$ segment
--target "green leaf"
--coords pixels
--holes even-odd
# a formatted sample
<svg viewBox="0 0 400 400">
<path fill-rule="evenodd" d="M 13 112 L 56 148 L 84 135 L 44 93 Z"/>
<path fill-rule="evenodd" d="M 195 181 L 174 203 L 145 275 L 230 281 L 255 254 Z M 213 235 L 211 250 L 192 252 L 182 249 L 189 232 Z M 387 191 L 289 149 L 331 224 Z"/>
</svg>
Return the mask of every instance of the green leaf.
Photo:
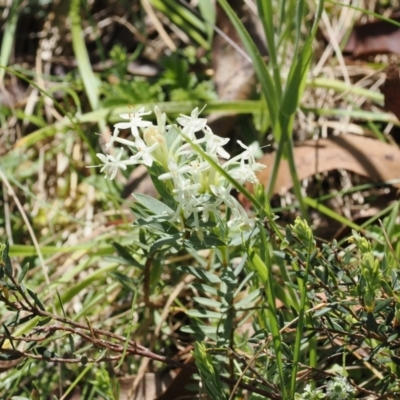
<svg viewBox="0 0 400 400">
<path fill-rule="evenodd" d="M 388 298 L 386 299 L 381 301 L 377 301 L 376 305 L 373 312 L 374 312 L 374 314 L 379 312 L 382 310 L 383 310 L 393 302 L 393 298 Z"/>
<path fill-rule="evenodd" d="M 45 307 L 38 297 L 36 293 L 32 290 L 28 288 L 27 287 L 27 291 L 34 301 L 34 304 L 39 307 L 42 311 L 46 311 L 45 308 Z"/>
<path fill-rule="evenodd" d="M 149 0 L 153 6 L 163 13 L 170 19 L 172 23 L 176 25 L 184 32 L 188 35 L 202 47 L 207 50 L 210 48 L 209 43 L 207 42 L 199 31 L 204 31 L 204 25 L 200 19 L 191 12 L 188 8 L 184 7 L 181 3 L 174 0 Z"/>
<path fill-rule="evenodd" d="M 180 131 L 177 127 L 173 125 L 167 132 L 165 135 L 166 144 L 168 149 L 173 152 L 172 146 L 180 147 L 182 141 Z M 177 139 L 180 138 L 180 140 Z"/>
<path fill-rule="evenodd" d="M 206 22 L 205 27 L 206 32 L 209 43 L 211 44 L 214 32 L 214 27 L 216 20 L 216 12 L 215 7 L 212 0 L 201 0 L 203 1 L 199 1 L 198 6 L 201 14 Z"/>
<path fill-rule="evenodd" d="M 206 293 L 210 295 L 216 296 L 218 295 L 218 291 L 215 288 L 205 284 L 199 283 L 194 283 L 190 285 L 189 286 L 201 292 Z"/>
<path fill-rule="evenodd" d="M 83 25 L 81 18 L 82 14 L 80 8 L 81 4 L 81 0 L 72 0 L 71 3 L 69 15 L 71 22 L 71 33 L 72 43 L 79 70 L 84 83 L 86 93 L 88 97 L 92 110 L 97 110 L 99 105 L 99 81 L 95 76 L 92 69 L 84 38 L 84 33 L 82 29 Z"/>
<path fill-rule="evenodd" d="M 193 334 L 199 334 L 210 337 L 215 337 L 217 332 L 217 328 L 213 326 L 209 326 L 197 324 L 195 326 L 194 324 L 189 326 L 185 326 L 180 329 L 181 332 Z"/>
<path fill-rule="evenodd" d="M 137 201 L 153 214 L 156 215 L 173 215 L 174 211 L 169 207 L 163 203 L 156 199 L 147 195 L 143 194 L 136 193 L 133 195 L 136 200 Z"/>
<path fill-rule="evenodd" d="M 110 273 L 110 275 L 120 282 L 127 290 L 133 293 L 137 292 L 138 288 L 138 283 L 134 279 L 116 271 L 114 271 Z"/>
<path fill-rule="evenodd" d="M 169 246 L 176 247 L 178 250 L 181 246 L 181 240 L 183 236 L 182 232 L 177 234 L 168 236 L 161 239 L 159 239 L 153 242 L 152 246 L 150 248 L 150 253 L 153 254 L 158 250 L 163 247 L 165 246 Z"/>
<path fill-rule="evenodd" d="M 181 266 L 177 269 L 187 273 L 193 275 L 198 278 L 204 280 L 209 283 L 221 283 L 221 279 L 216 275 L 212 273 L 199 268 L 197 268 L 190 266 Z"/>
<path fill-rule="evenodd" d="M 214 368 L 211 357 L 209 353 L 207 353 L 205 344 L 197 342 L 195 344 L 195 349 L 193 353 L 195 360 L 196 365 L 198 369 L 206 390 L 209 396 L 214 400 L 222 400 L 226 399 L 226 397 L 221 384 L 220 379 L 219 371 Z"/>
<path fill-rule="evenodd" d="M 187 247 L 197 250 L 207 249 L 219 247 L 226 246 L 225 242 L 222 241 L 216 234 L 212 233 L 207 233 L 202 240 L 199 239 L 196 233 L 192 233 L 190 239 L 184 240 L 184 246 Z"/>
<path fill-rule="evenodd" d="M 35 351 L 39 354 L 43 356 L 43 358 L 48 359 L 52 358 L 57 357 L 56 353 L 53 351 L 43 346 L 37 346 L 35 349 Z"/>
<path fill-rule="evenodd" d="M 25 276 L 27 272 L 33 265 L 33 259 L 29 259 L 27 260 L 26 260 L 18 277 L 18 283 L 21 283 Z"/>
<path fill-rule="evenodd" d="M 141 268 L 142 267 L 133 257 L 125 247 L 116 242 L 111 243 L 115 249 L 120 257 L 126 262 L 125 265 L 129 265 Z"/>
<path fill-rule="evenodd" d="M 262 292 L 262 290 L 261 289 L 257 289 L 244 297 L 243 299 L 235 304 L 235 309 L 238 309 L 252 306 L 257 298 L 261 296 Z"/>
<path fill-rule="evenodd" d="M 191 317 L 196 318 L 205 318 L 216 319 L 220 319 L 222 318 L 222 314 L 218 312 L 216 312 L 205 310 L 189 310 L 185 313 Z"/>
<path fill-rule="evenodd" d="M 212 299 L 201 297 L 195 297 L 197 296 L 193 297 L 193 300 L 202 305 L 208 306 L 209 307 L 220 308 L 222 305 L 222 303 L 218 301 Z"/>
<path fill-rule="evenodd" d="M 23 324 L 35 318 L 35 315 L 33 314 L 26 315 L 25 317 L 21 318 L 19 318 L 19 313 L 18 315 L 17 313 L 16 318 L 10 325 L 11 327 L 11 325 L 15 327 Z"/>
<path fill-rule="evenodd" d="M 13 43 L 16 37 L 15 32 L 17 25 L 19 14 L 18 9 L 23 0 L 14 0 L 7 6 L 8 12 L 7 19 L 5 24 L 3 28 L 3 35 L 1 44 L 0 59 L 0 66 L 7 66 L 11 54 L 13 50 Z M 0 68 L 0 81 L 1 85 L 4 85 L 3 79 L 6 71 L 4 68 Z"/>
<path fill-rule="evenodd" d="M 155 161 L 152 166 L 148 168 L 148 172 L 156 189 L 158 193 L 163 199 L 165 201 L 170 203 L 175 204 L 173 197 L 169 188 L 168 187 L 168 182 L 160 180 L 159 176 L 167 171 L 165 169 L 162 165 Z"/>
<path fill-rule="evenodd" d="M 81 348 L 80 348 L 74 352 L 75 355 L 83 353 L 88 351 L 94 347 L 94 345 L 92 344 L 90 344 L 85 346 Z"/>
<path fill-rule="evenodd" d="M 2 351 L 0 353 L 0 360 L 7 361 L 17 360 L 18 359 L 22 357 L 23 355 L 20 351 L 12 349 L 2 349 Z"/>
<path fill-rule="evenodd" d="M 8 239 L 7 239 L 4 246 L 2 260 L 3 258 L 4 270 L 5 272 L 8 277 L 12 277 L 13 272 L 12 267 L 11 260 L 9 256 L 9 251 L 10 247 L 9 244 Z"/>
<path fill-rule="evenodd" d="M 329 307 L 325 307 L 321 309 L 314 313 L 314 318 L 317 318 L 331 311 L 332 309 L 332 308 L 328 306 Z"/>
</svg>

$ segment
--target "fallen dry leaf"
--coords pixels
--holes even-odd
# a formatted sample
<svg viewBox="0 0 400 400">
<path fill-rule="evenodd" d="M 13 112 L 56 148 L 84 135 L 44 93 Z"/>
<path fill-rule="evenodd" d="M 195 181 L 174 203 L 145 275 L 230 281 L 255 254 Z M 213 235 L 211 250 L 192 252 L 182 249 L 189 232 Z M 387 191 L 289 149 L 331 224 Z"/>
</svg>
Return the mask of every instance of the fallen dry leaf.
<svg viewBox="0 0 400 400">
<path fill-rule="evenodd" d="M 386 79 L 384 83 L 381 88 L 381 92 L 384 94 L 384 109 L 387 111 L 393 112 L 400 121 L 400 83 L 399 68 L 397 64 L 391 63 L 388 68 L 386 72 Z"/>
<path fill-rule="evenodd" d="M 136 376 L 130 376 L 119 378 L 120 388 L 120 400 L 172 400 L 181 398 L 183 396 L 190 396 L 194 393 L 185 388 L 188 384 L 196 382 L 193 379 L 193 371 L 189 370 L 183 370 L 179 369 L 166 372 L 151 372 L 145 373 L 134 393 L 132 391 L 132 386 Z"/>
<path fill-rule="evenodd" d="M 343 53 L 348 53 L 354 58 L 365 58 L 369 56 L 384 53 L 389 53 L 400 54 L 400 29 L 396 26 L 386 21 L 380 20 L 376 20 L 364 24 L 355 26 L 343 51 Z M 400 15 L 396 14 L 390 18 L 398 22 L 400 21 Z"/>
<path fill-rule="evenodd" d="M 146 372 L 139 385 L 133 394 L 132 387 L 135 377 L 136 376 L 130 376 L 119 378 L 120 388 L 120 400 L 154 400 L 166 390 L 173 380 L 173 375 L 175 374 L 172 370 L 171 373 L 164 373 L 158 372 L 154 373 L 150 372 L 147 373 Z"/>
<path fill-rule="evenodd" d="M 254 91 L 256 82 L 254 69 L 251 60 L 244 55 L 247 53 L 242 43 L 236 30 L 222 8 L 217 4 L 217 16 L 216 25 L 226 36 L 225 37 L 215 33 L 212 46 L 212 61 L 214 73 L 214 81 L 219 99 L 228 101 L 249 99 Z M 267 51 L 263 37 L 264 37 L 261 22 L 241 0 L 235 0 L 230 2 L 231 6 L 239 16 L 262 55 L 267 55 Z M 237 114 L 227 113 L 213 113 L 208 117 L 208 122 L 213 131 L 217 132 L 221 136 L 226 136 L 234 125 L 237 118 Z M 227 42 L 227 37 L 235 44 Z"/>
<path fill-rule="evenodd" d="M 322 172 L 339 169 L 350 171 L 369 178 L 373 181 L 387 181 L 400 179 L 400 150 L 397 146 L 391 145 L 372 139 L 360 136 L 348 135 L 344 135 L 316 141 L 305 141 L 299 146 L 294 148 L 295 163 L 299 179 L 304 179 Z M 281 193 L 290 189 L 293 185 L 287 161 L 282 159 L 273 193 Z M 276 153 L 270 153 L 264 155 L 258 162 L 266 164 L 267 168 L 258 174 L 259 181 L 266 186 L 269 180 Z M 400 181 L 392 184 L 400 189 Z"/>
</svg>

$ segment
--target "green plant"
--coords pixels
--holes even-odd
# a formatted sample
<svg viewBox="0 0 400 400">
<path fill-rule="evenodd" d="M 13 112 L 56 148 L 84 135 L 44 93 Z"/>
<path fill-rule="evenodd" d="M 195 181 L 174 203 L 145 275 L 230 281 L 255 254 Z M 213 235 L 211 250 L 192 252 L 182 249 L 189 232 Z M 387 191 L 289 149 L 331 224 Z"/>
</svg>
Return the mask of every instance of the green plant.
<svg viewBox="0 0 400 400">
<path fill-rule="evenodd" d="M 398 221 L 400 202 L 395 201 L 361 226 L 321 206 L 317 199 L 301 198 L 299 186 L 295 187 L 298 199 L 354 228 L 351 239 L 326 243 L 317 239 L 306 221 L 299 218 L 284 229 L 278 226 L 262 186 L 257 184 L 255 173 L 263 168 L 254 159 L 257 146 L 238 143 L 239 155 L 231 158 L 224 147 L 227 141 L 212 133 L 193 102 L 207 103 L 207 111 L 227 111 L 262 114 L 269 123 L 281 155 L 290 158 L 293 121 L 298 108 L 318 116 L 353 117 L 368 121 L 391 121 L 391 116 L 373 111 L 304 107 L 300 101 L 304 86 L 334 90 L 347 99 L 350 93 L 382 104 L 382 94 L 341 81 L 322 78 L 305 80 L 311 61 L 310 51 L 323 3 L 319 1 L 312 27 L 306 19 L 306 2 L 295 2 L 258 2 L 270 51 L 269 65 L 261 59 L 233 11 L 221 1 L 239 31 L 255 65 L 265 100 L 227 103 L 213 99 L 212 84 L 190 71 L 194 58 L 192 49 L 180 49 L 164 59 L 162 75 L 150 80 L 128 76 L 127 67 L 142 50 L 141 46 L 130 56 L 118 45 L 109 54 L 115 65 L 98 76 L 92 72 L 83 40 L 79 1 L 74 1 L 69 15 L 74 22 L 73 47 L 82 76 L 48 77 L 54 86 L 47 92 L 36 83 L 36 75 L 17 67 L 0 70 L 22 79 L 43 94 L 32 113 L 17 107 L 16 118 L 39 128 L 36 132 L 27 131 L 13 151 L 0 158 L 1 198 L 25 199 L 25 203 L 9 212 L 5 205 L 0 220 L 14 245 L 3 244 L 0 268 L 0 368 L 0 397 L 64 398 L 79 389 L 82 399 L 119 398 L 118 376 L 136 374 L 140 371 L 179 368 L 195 376 L 194 390 L 214 398 L 286 399 L 361 398 L 368 396 L 398 398 L 400 390 L 399 328 L 400 324 L 399 286 L 400 231 Z M 181 3 L 150 0 L 195 40 L 208 49 L 214 19 L 208 2 L 199 2 L 207 25 Z M 132 210 L 134 225 L 120 208 L 119 187 L 135 164 L 145 164 L 161 198 L 136 194 Z M 107 119 L 117 124 L 103 154 L 98 152 L 98 166 L 112 182 L 85 168 L 87 164 L 97 164 L 90 126 L 100 122 L 101 133 Z M 19 3 L 13 1 L 1 51 L 2 65 L 8 63 Z M 60 115 L 57 123 L 47 120 L 45 98 L 52 101 Z M 12 107 L 2 106 L 2 127 L 15 116 Z M 246 209 L 237 201 L 235 190 L 247 198 L 253 210 Z M 192 348 L 193 362 L 184 363 L 177 355 Z M 160 110 L 178 116 L 178 125 L 167 125 L 167 117 Z M 56 174 L 54 159 L 59 157 L 68 168 Z M 58 183 L 39 195 L 35 188 L 53 181 Z M 100 210 L 97 221 L 90 220 L 91 207 Z M 243 187 L 244 181 L 254 186 L 254 195 Z M 75 244 L 60 245 L 76 234 Z M 156 125 L 149 114 L 155 105 Z M 105 81 L 112 75 L 117 78 L 112 85 Z M 13 142 L 11 133 L 6 139 L 7 147 Z"/>
<path fill-rule="evenodd" d="M 215 135 L 195 108 L 190 116 L 180 115 L 177 125 L 166 125 L 166 116 L 156 107 L 157 126 L 142 118 L 150 113 L 139 109 L 120 116 L 125 121 L 117 123 L 106 147 L 110 153 L 116 144 L 126 145 L 131 155 L 126 156 L 122 147 L 115 156 L 99 154 L 101 171 L 110 179 L 132 164 L 143 163 L 147 168 L 163 201 L 136 193 L 132 210 L 136 220 L 127 244 L 114 243 L 118 264 L 126 266 L 121 270 L 109 265 L 115 285 L 122 287 L 121 297 L 131 295 L 131 313 L 145 313 L 158 308 L 161 294 L 167 287 L 163 277 L 168 261 L 170 282 L 191 276 L 191 301 L 183 306 L 189 320 L 179 331 L 189 336 L 195 347 L 193 354 L 197 369 L 159 355 L 151 349 L 129 339 L 133 326 L 121 334 L 74 321 L 75 317 L 59 316 L 67 297 L 63 295 L 50 311 L 40 295 L 25 285 L 25 278 L 32 265 L 26 263 L 17 278 L 8 255 L 8 245 L 4 245 L 1 272 L 2 291 L 0 300 L 11 312 L 3 325 L 2 346 L 13 350 L 3 354 L 3 359 L 22 359 L 21 373 L 31 364 L 54 361 L 95 365 L 105 360 L 123 363 L 126 356 L 137 355 L 199 372 L 203 390 L 213 398 L 234 398 L 239 391 L 246 390 L 272 399 L 315 398 L 351 398 L 354 394 L 398 393 L 400 376 L 398 369 L 398 309 L 399 277 L 397 265 L 398 249 L 391 255 L 379 255 L 372 243 L 355 232 L 347 247 L 340 248 L 336 242 L 319 246 L 306 222 L 299 218 L 283 232 L 277 226 L 261 186 L 256 186 L 254 196 L 243 187 L 245 180 L 257 183 L 254 172 L 262 167 L 254 160 L 253 153 L 258 147 L 242 145 L 243 153 L 231 158 L 223 147 L 228 140 Z M 233 187 L 242 192 L 253 204 L 257 214 L 250 216 L 230 193 Z M 119 137 L 119 129 L 130 129 L 131 139 Z M 94 348 L 104 349 L 100 357 L 93 357 Z M 357 363 L 360 348 L 367 359 Z M 227 160 L 222 164 L 216 161 L 217 154 Z M 60 350 L 74 355 L 60 358 Z M 377 370 L 386 372 L 378 382 Z M 347 365 L 359 365 L 356 370 L 348 370 Z M 364 379 L 375 383 L 360 386 Z M 98 379 L 98 394 L 104 385 Z M 81 345 L 79 340 L 90 343 L 90 347 Z M 138 295 L 144 300 L 138 306 Z M 337 370 L 348 379 L 336 375 Z M 308 384 L 302 388 L 302 379 Z"/>
</svg>

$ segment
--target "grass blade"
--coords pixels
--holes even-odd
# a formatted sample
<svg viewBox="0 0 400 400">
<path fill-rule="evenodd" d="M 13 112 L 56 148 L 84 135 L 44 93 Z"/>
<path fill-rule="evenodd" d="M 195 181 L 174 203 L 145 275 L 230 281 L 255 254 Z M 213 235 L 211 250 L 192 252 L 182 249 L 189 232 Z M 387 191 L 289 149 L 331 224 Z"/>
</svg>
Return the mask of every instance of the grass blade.
<svg viewBox="0 0 400 400">
<path fill-rule="evenodd" d="M 97 110 L 99 106 L 99 83 L 93 72 L 84 40 L 84 34 L 82 28 L 82 23 L 80 13 L 80 0 L 72 0 L 69 14 L 71 22 L 71 31 L 73 48 L 77 61 L 80 74 L 82 78 L 87 96 L 92 110 Z"/>
<path fill-rule="evenodd" d="M 278 117 L 277 89 L 265 63 L 253 40 L 236 14 L 226 0 L 217 0 L 229 18 L 236 30 L 246 50 L 252 59 L 254 68 L 261 85 L 262 89 L 268 108 L 269 113 L 274 130 L 280 129 L 277 125 Z"/>
<path fill-rule="evenodd" d="M 12 50 L 18 18 L 18 10 L 21 0 L 13 0 L 11 4 L 7 21 L 5 25 L 4 32 L 1 45 L 0 58 L 0 66 L 7 66 L 9 61 Z M 0 85 L 3 85 L 3 81 L 6 70 L 2 68 L 0 70 Z"/>
</svg>

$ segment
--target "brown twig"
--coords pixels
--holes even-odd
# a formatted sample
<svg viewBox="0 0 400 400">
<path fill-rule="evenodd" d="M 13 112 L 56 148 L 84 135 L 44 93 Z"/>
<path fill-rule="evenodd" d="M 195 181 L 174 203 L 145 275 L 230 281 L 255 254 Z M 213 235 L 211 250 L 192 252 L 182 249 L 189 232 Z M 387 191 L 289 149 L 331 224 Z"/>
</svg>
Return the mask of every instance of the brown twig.
<svg viewBox="0 0 400 400">
<path fill-rule="evenodd" d="M 10 301 L 1 294 L 0 299 L 9 306 L 19 311 L 23 310 L 31 313 L 39 317 L 49 317 L 58 322 L 68 325 L 39 326 L 34 329 L 35 334 L 45 334 L 49 336 L 59 331 L 68 332 L 78 336 L 97 347 L 104 348 L 119 355 L 105 357 L 98 359 L 87 359 L 87 362 L 91 362 L 95 363 L 107 361 L 116 361 L 120 359 L 124 352 L 124 345 L 126 338 L 111 332 L 81 324 L 64 317 L 61 317 L 42 310 L 35 306 L 30 307 L 22 303 Z M 126 349 L 126 354 L 141 356 L 160 362 L 174 368 L 189 370 L 192 373 L 199 373 L 196 365 L 186 364 L 158 354 L 151 351 L 147 348 L 133 341 L 128 341 L 128 346 Z M 73 364 L 82 363 L 82 359 L 72 358 L 49 357 L 21 351 L 20 353 L 21 357 L 58 363 L 69 363 Z M 263 395 L 266 399 L 279 400 L 281 396 L 240 381 L 238 386 L 249 391 Z M 0 339 L 7 339 L 11 341 L 28 342 L 41 342 L 46 338 L 19 337 L 15 337 L 11 335 L 0 335 Z M 234 385 L 238 382 L 234 379 L 221 376 L 221 380 L 230 385 Z M 121 342 L 123 344 L 118 344 L 100 338 L 101 336 Z"/>
</svg>

